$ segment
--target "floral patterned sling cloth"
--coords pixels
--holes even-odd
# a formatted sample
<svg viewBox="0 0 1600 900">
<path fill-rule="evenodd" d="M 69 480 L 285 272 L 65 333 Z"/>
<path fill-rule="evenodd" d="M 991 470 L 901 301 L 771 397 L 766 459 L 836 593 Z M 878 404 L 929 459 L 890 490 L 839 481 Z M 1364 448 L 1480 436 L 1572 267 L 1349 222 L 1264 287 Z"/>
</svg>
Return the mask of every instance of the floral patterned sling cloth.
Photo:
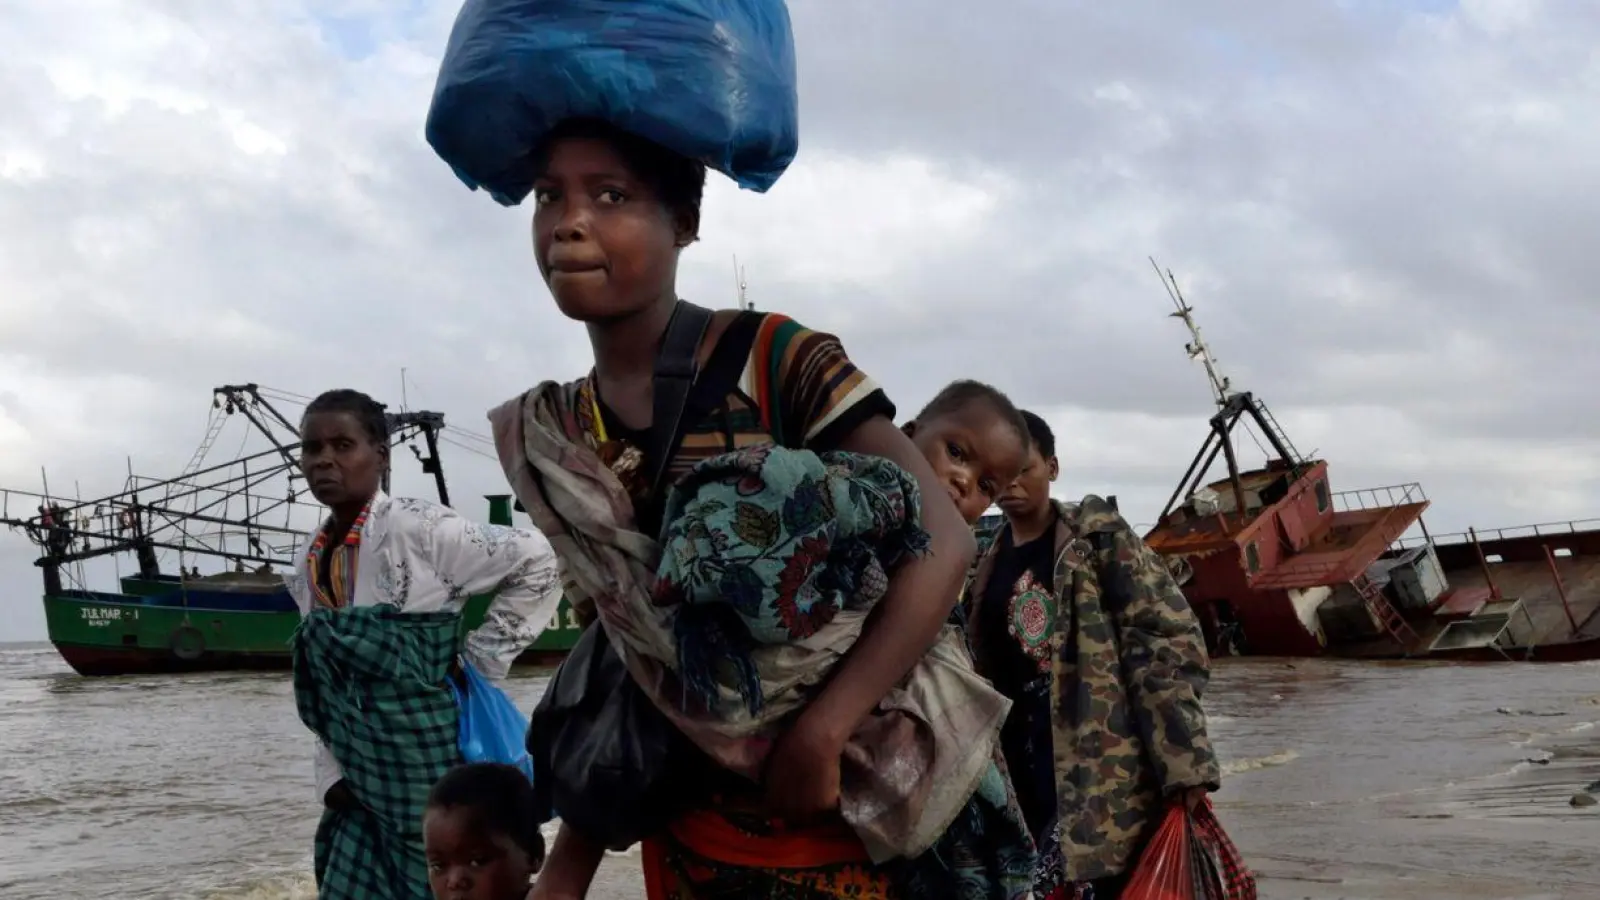
<svg viewBox="0 0 1600 900">
<path fill-rule="evenodd" d="M 765 689 L 753 658 L 757 647 L 798 643 L 815 635 L 843 610 L 865 612 L 886 593 L 889 571 L 909 556 L 925 553 L 930 538 L 920 525 L 918 489 L 914 478 L 886 459 L 852 454 L 793 451 L 765 445 L 715 457 L 695 466 L 672 490 L 666 508 L 662 555 L 653 596 L 657 605 L 677 607 L 673 627 L 686 710 L 692 706 L 722 716 L 738 715 L 737 706 L 757 715 L 765 703 Z M 731 684 L 718 682 L 726 660 L 736 675 Z"/>
<path fill-rule="evenodd" d="M 843 653 L 812 653 L 807 644 L 836 624 L 847 624 L 850 644 L 859 635 L 862 619 L 887 592 L 891 570 L 927 550 L 930 538 L 920 524 L 920 494 L 915 478 L 887 459 L 843 452 L 816 453 L 761 445 L 702 461 L 680 480 L 668 498 L 654 603 L 671 611 L 683 710 L 733 721 L 759 714 L 773 702 L 792 709 L 805 702 Z M 959 810 L 928 829 L 939 835 L 930 850 L 898 865 L 908 897 L 1011 898 L 1025 896 L 1032 883 L 1033 848 L 1001 770 L 991 762 Z M 864 798 L 848 796 L 849 786 L 893 775 L 878 766 L 906 755 L 914 741 L 908 731 L 890 729 L 856 742 L 871 755 L 845 760 L 845 819 L 855 824 L 867 819 Z"/>
</svg>

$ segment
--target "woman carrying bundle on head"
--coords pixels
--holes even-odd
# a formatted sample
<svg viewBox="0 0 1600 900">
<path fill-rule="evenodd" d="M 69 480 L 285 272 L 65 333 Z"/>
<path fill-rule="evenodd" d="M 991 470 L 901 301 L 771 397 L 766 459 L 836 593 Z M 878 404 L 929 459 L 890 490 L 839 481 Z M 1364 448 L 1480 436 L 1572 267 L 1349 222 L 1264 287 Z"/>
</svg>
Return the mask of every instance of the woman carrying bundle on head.
<svg viewBox="0 0 1600 900">
<path fill-rule="evenodd" d="M 560 555 L 568 597 L 588 628 L 535 710 L 528 734 L 537 787 L 563 822 L 531 897 L 583 897 L 604 850 L 643 842 L 648 896 L 659 899 L 722 896 L 1023 898 L 1035 856 L 996 753 L 1006 702 L 974 673 L 958 631 L 946 625 L 976 547 L 951 486 L 894 420 L 894 405 L 833 338 L 777 314 L 707 310 L 678 299 L 678 257 L 697 237 L 707 164 L 758 191 L 772 185 L 797 149 L 793 46 L 781 1 L 618 3 L 613 0 L 469 0 L 452 32 L 429 117 L 428 140 L 467 183 L 510 205 L 532 194 L 535 260 L 560 312 L 585 326 L 594 356 L 590 373 L 574 382 L 546 382 L 490 412 L 498 451 L 512 489 Z M 1003 458 L 984 479 L 995 492 L 1021 468 L 1026 437 L 1005 428 Z"/>
<path fill-rule="evenodd" d="M 994 753 L 1004 702 L 972 672 L 957 634 L 944 628 L 975 550 L 972 535 L 949 486 L 892 418 L 894 408 L 882 390 L 850 361 L 838 340 L 777 315 L 742 311 L 707 312 L 677 299 L 677 256 L 697 237 L 704 167 L 663 147 L 596 121 L 572 121 L 555 130 L 539 152 L 534 235 L 538 265 L 562 313 L 585 323 L 595 355 L 591 374 L 568 384 L 547 382 L 490 413 L 501 459 L 519 497 L 561 555 L 575 608 L 600 620 L 585 637 L 606 643 L 627 665 L 626 675 L 681 740 L 670 750 L 670 786 L 650 785 L 650 805 L 616 810 L 553 787 L 563 824 L 533 897 L 583 897 L 604 846 L 627 845 L 626 829 L 659 820 L 662 828 L 642 834 L 651 898 L 770 895 L 900 897 L 926 883 L 973 897 L 1024 897 L 1031 876 L 1032 850 Z M 758 676 L 770 705 L 759 715 L 686 714 L 680 651 L 719 643 L 705 634 L 665 623 L 657 583 L 666 502 L 672 482 L 717 465 L 768 488 L 777 456 L 728 452 L 773 446 L 888 460 L 906 479 L 897 487 L 926 536 L 925 552 L 894 567 L 872 617 L 855 627 L 824 685 L 776 721 L 773 682 Z M 891 696 L 906 704 L 908 672 L 920 697 L 950 703 L 903 716 L 880 707 Z M 1024 439 L 1013 430 L 1012 458 L 987 481 L 995 492 L 1021 468 Z M 660 377 L 685 352 L 682 384 Z M 554 752 L 554 779 L 578 754 Z M 796 662 L 789 676 L 814 682 L 821 676 Z M 894 768 L 909 778 L 889 784 L 872 773 Z M 544 737 L 536 711 L 529 748 Z"/>
<path fill-rule="evenodd" d="M 677 299 L 675 277 L 679 253 L 697 238 L 704 167 L 660 146 L 597 121 L 571 121 L 556 129 L 538 153 L 534 231 L 536 259 L 560 311 L 586 324 L 595 359 L 589 376 L 564 384 L 547 382 L 490 413 L 502 462 L 517 494 L 561 556 L 575 608 L 600 619 L 585 635 L 618 654 L 646 712 L 670 721 L 670 785 L 646 785 L 650 805 L 588 802 L 580 785 L 563 796 L 563 765 L 589 751 L 552 750 L 555 806 L 565 819 L 534 897 L 583 897 L 604 846 L 626 845 L 628 827 L 662 826 L 642 833 L 650 897 L 769 896 L 944 896 L 1009 898 L 1027 895 L 1033 851 L 994 754 L 1005 703 L 973 673 L 958 634 L 945 627 L 975 549 L 954 488 L 892 419 L 894 408 L 880 387 L 850 361 L 837 338 L 808 330 L 782 315 L 739 311 L 708 312 Z M 689 652 L 714 655 L 729 635 L 714 615 L 693 617 L 666 571 L 693 580 L 695 553 L 789 544 L 816 521 L 794 511 L 780 481 L 826 490 L 843 471 L 871 482 L 925 542 L 892 565 L 870 617 L 794 624 L 790 642 L 829 643 L 828 654 L 749 655 L 751 677 L 767 704 L 757 710 L 685 702 L 696 694 Z M 1021 468 L 1026 439 L 1013 424 L 1005 460 L 981 479 L 991 498 Z M 950 428 L 995 429 L 959 403 L 933 412 L 976 417 L 977 424 L 929 421 L 928 440 Z M 694 528 L 738 507 L 743 518 L 697 546 Z M 800 473 L 806 462 L 781 450 L 820 452 L 827 465 Z M 557 698 L 576 663 L 577 650 L 550 691 Z M 550 720 L 535 711 L 530 750 Z M 817 686 L 797 700 L 783 679 Z M 663 555 L 657 534 L 676 549 Z"/>
<path fill-rule="evenodd" d="M 561 595 L 556 560 L 548 541 L 536 531 L 475 523 L 434 502 L 388 496 L 381 488 L 389 463 L 389 434 L 383 406 L 357 390 L 335 390 L 322 394 L 307 405 L 301 425 L 301 469 L 314 496 L 330 514 L 302 547 L 290 585 L 303 619 L 293 643 L 295 698 L 300 717 L 318 738 L 315 772 L 323 813 L 316 835 L 314 861 L 320 900 L 425 900 L 430 894 L 421 830 L 427 792 L 448 769 L 460 762 L 457 702 L 446 679 L 462 680 L 461 661 L 494 682 L 504 677 L 516 656 L 533 643 L 555 614 Z M 460 641 L 460 611 L 468 596 L 495 592 L 483 624 Z"/>
</svg>

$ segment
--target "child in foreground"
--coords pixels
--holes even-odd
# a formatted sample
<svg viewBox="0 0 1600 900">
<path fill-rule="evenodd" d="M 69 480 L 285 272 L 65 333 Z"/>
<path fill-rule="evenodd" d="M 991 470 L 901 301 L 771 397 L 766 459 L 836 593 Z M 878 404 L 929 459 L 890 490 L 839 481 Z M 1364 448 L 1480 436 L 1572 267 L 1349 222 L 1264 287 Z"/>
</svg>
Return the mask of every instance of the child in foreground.
<svg viewBox="0 0 1600 900">
<path fill-rule="evenodd" d="M 423 828 L 430 889 L 435 900 L 523 900 L 544 859 L 545 851 L 533 789 L 524 772 L 512 766 L 493 763 L 472 763 L 451 768 L 432 788 L 425 809 Z"/>
</svg>

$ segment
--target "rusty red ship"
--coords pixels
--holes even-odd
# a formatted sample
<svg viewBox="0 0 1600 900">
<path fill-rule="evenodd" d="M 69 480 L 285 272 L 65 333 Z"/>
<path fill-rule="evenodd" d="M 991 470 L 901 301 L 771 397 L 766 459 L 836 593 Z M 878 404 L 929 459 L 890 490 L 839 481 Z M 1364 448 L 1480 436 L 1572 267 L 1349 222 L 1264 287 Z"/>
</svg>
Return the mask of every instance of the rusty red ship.
<svg viewBox="0 0 1600 900">
<path fill-rule="evenodd" d="M 1301 457 L 1265 404 L 1249 392 L 1234 392 L 1218 370 L 1170 273 L 1162 274 L 1180 317 L 1191 331 L 1190 356 L 1204 362 L 1218 405 L 1200 449 L 1145 540 L 1169 561 L 1202 622 L 1213 654 L 1552 661 L 1600 660 L 1600 519 L 1432 536 L 1423 517 L 1430 504 L 1419 483 L 1343 491 L 1333 491 L 1328 461 Z M 1265 439 L 1266 465 L 1256 470 L 1241 470 L 1234 438 L 1242 423 Z M 1220 455 L 1227 477 L 1207 481 Z"/>
</svg>

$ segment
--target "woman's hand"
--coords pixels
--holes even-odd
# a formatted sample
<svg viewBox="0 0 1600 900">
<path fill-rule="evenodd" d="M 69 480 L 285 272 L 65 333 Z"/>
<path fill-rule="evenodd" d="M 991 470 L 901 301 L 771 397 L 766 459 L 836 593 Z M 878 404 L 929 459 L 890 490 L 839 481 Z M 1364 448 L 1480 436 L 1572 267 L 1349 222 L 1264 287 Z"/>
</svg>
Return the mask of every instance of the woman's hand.
<svg viewBox="0 0 1600 900">
<path fill-rule="evenodd" d="M 528 892 L 525 900 L 583 900 L 603 857 L 603 847 L 586 839 L 563 823 L 532 888 Z"/>
<path fill-rule="evenodd" d="M 809 711 L 800 715 L 789 729 L 782 734 L 767 759 L 763 774 L 766 804 L 769 811 L 782 818 L 800 821 L 838 809 L 841 782 L 840 761 L 849 734 Z"/>
</svg>

